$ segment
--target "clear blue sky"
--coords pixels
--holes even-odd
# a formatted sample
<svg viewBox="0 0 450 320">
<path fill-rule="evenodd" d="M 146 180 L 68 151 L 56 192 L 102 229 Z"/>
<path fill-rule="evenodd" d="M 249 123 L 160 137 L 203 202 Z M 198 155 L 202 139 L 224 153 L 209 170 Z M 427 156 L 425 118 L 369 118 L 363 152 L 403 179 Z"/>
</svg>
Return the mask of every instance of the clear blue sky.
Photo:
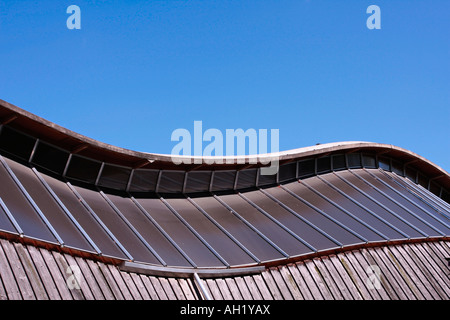
<svg viewBox="0 0 450 320">
<path fill-rule="evenodd" d="M 193 130 L 194 120 L 202 120 L 204 128 L 231 129 L 279 129 L 281 151 L 322 143 L 355 140 L 393 144 L 418 153 L 450 172 L 450 1 L 418 1 L 344 0 L 340 1 L 288 0 L 130 1 L 37 1 L 0 1 L 0 98 L 69 129 L 98 140 L 129 149 L 157 153 L 170 153 L 175 143 L 170 140 L 172 131 L 178 128 Z M 66 8 L 72 3 L 81 7 L 81 30 L 68 30 Z M 381 7 L 381 30 L 368 30 L 366 8 L 372 4 Z"/>
</svg>

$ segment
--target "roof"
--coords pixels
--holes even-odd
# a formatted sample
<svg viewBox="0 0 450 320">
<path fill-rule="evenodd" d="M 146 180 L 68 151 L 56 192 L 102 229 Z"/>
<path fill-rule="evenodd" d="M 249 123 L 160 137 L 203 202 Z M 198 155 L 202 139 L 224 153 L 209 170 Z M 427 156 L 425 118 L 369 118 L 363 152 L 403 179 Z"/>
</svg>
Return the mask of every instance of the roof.
<svg viewBox="0 0 450 320">
<path fill-rule="evenodd" d="M 192 297 L 219 297 L 215 286 L 222 287 L 219 280 L 198 280 L 203 279 L 235 279 L 246 276 L 251 281 L 261 281 L 269 273 L 275 282 L 285 276 L 288 269 L 295 282 L 299 280 L 300 266 L 311 260 L 320 271 L 335 273 L 329 264 L 335 257 L 368 250 L 376 265 L 387 264 L 395 248 L 418 248 L 423 256 L 423 246 L 432 246 L 434 263 L 442 268 L 450 233 L 449 174 L 423 157 L 395 146 L 364 142 L 346 142 L 314 146 L 279 153 L 280 167 L 276 175 L 261 175 L 262 163 L 240 162 L 237 156 L 234 164 L 197 164 L 176 166 L 169 160 L 170 156 L 135 152 L 104 144 L 69 131 L 0 100 L 0 182 L 0 235 L 4 249 L 24 246 L 36 255 L 37 250 L 50 258 L 58 253 L 70 260 L 85 261 L 90 267 L 104 265 L 126 278 L 161 277 L 173 284 L 176 278 L 186 280 L 174 295 L 181 295 L 181 290 Z M 4 290 L 18 275 L 4 270 L 14 269 L 14 253 L 8 257 L 9 267 L 5 264 L 0 268 Z M 445 283 L 440 297 L 448 296 L 448 287 Z M 351 269 L 363 260 L 351 258 Z M 277 294 L 274 288 L 266 289 L 272 296 Z M 290 287 L 291 295 L 303 296 Z M 438 248 L 428 242 L 440 243 Z M 428 268 L 430 260 L 422 268 Z M 293 263 L 297 269 L 289 269 Z"/>
</svg>

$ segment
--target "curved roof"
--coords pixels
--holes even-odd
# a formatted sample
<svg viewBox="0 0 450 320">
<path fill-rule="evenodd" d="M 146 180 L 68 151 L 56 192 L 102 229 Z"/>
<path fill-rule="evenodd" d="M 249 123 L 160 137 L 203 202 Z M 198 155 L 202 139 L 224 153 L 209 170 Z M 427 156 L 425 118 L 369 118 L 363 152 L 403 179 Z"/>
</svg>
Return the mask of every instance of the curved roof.
<svg viewBox="0 0 450 320">
<path fill-rule="evenodd" d="M 172 158 L 179 158 L 186 159 L 186 157 L 133 151 L 97 141 L 69 130 L 26 111 L 5 101 L 0 100 L 0 120 L 4 127 L 11 128 L 29 136 L 29 141 L 22 146 L 20 152 L 26 156 L 26 160 L 30 160 L 34 155 L 34 151 L 44 149 L 43 153 L 50 153 L 50 147 L 55 154 L 58 150 L 64 154 L 51 160 L 60 170 L 51 169 L 49 170 L 66 178 L 67 169 L 77 166 L 70 162 L 73 154 L 76 159 L 81 158 L 82 166 L 89 164 L 93 166 L 91 174 L 85 172 L 82 177 L 68 177 L 83 182 L 94 184 L 101 173 L 102 165 L 106 164 L 109 171 L 120 168 L 122 177 L 120 182 L 102 185 L 114 189 L 129 191 L 129 183 L 133 184 L 132 170 L 141 170 L 146 169 L 162 171 L 163 182 L 166 176 L 176 187 L 163 188 L 163 191 L 150 188 L 144 191 L 153 191 L 177 193 L 185 191 L 182 184 L 190 179 L 179 174 L 175 180 L 170 175 L 177 175 L 176 171 L 193 172 L 203 172 L 203 188 L 196 188 L 202 191 L 211 191 L 206 186 L 211 184 L 212 177 L 208 176 L 205 172 L 233 170 L 237 171 L 246 170 L 259 172 L 259 168 L 267 165 L 268 159 L 277 159 L 281 166 L 280 171 L 284 170 L 283 164 L 287 164 L 305 159 L 318 158 L 326 156 L 359 152 L 399 162 L 397 166 L 406 176 L 406 167 L 424 176 L 427 180 L 442 187 L 446 196 L 450 187 L 450 176 L 445 170 L 421 156 L 410 151 L 393 145 L 358 141 L 353 141 L 329 143 L 263 155 L 247 156 L 223 157 L 225 163 L 207 161 L 218 157 L 192 157 L 180 164 L 175 164 Z M 246 187 L 262 187 L 256 183 L 245 183 Z M 279 182 L 274 175 L 274 179 L 266 179 L 267 184 Z M 202 174 L 192 173 L 193 179 L 197 180 Z M 295 180 L 299 176 L 291 175 L 291 180 Z M 235 189 L 232 187 L 227 187 L 223 189 Z M 235 180 L 239 179 L 235 173 Z M 57 160 L 62 162 L 56 165 Z M 33 164 L 39 166 L 39 162 Z M 156 177 L 160 172 L 154 174 Z"/>
<path fill-rule="evenodd" d="M 384 243 L 400 243 L 418 239 L 449 239 L 450 204 L 443 200 L 448 198 L 449 174 L 429 161 L 407 150 L 390 145 L 362 142 L 348 142 L 319 145 L 279 153 L 280 167 L 276 174 L 269 176 L 260 175 L 262 163 L 252 163 L 248 157 L 244 163 L 222 164 L 195 164 L 173 165 L 170 156 L 136 152 L 111 146 L 74 133 L 7 103 L 1 101 L 0 167 L 0 233 L 5 237 L 24 241 L 117 263 L 131 261 L 151 266 L 156 273 L 159 268 L 184 273 L 190 269 L 222 269 L 276 265 L 351 248 Z"/>
</svg>

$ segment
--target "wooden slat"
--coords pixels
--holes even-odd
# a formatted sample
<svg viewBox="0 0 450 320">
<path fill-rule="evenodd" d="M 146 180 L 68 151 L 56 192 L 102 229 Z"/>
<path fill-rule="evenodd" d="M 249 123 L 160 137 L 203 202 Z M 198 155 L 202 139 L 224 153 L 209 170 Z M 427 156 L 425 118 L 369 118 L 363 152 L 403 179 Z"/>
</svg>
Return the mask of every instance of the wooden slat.
<svg viewBox="0 0 450 320">
<path fill-rule="evenodd" d="M 198 300 L 198 296 L 195 293 L 191 279 L 185 279 L 181 278 L 177 280 L 181 289 L 182 289 L 187 300 Z"/>
<path fill-rule="evenodd" d="M 149 276 L 145 275 L 139 275 L 149 295 L 152 300 L 160 300 L 151 281 L 150 280 Z"/>
<path fill-rule="evenodd" d="M 446 260 L 446 258 L 450 257 L 450 253 L 447 253 L 440 243 L 436 242 L 432 242 L 434 243 L 430 243 L 435 251 L 436 255 L 441 259 L 446 267 L 446 269 L 443 273 L 447 276 L 443 278 L 450 281 L 450 268 L 449 261 Z"/>
<path fill-rule="evenodd" d="M 125 285 L 128 289 L 132 296 L 134 300 L 142 300 L 142 297 L 136 285 L 131 277 L 130 273 L 121 271 L 119 271 L 120 276 L 123 278 L 123 281 Z"/>
<path fill-rule="evenodd" d="M 253 278 L 257 287 L 261 294 L 263 299 L 266 300 L 273 300 L 272 294 L 270 292 L 264 280 L 260 274 L 255 274 L 257 275 L 253 275 Z"/>
<path fill-rule="evenodd" d="M 83 273 L 80 268 L 81 273 L 80 276 L 79 282 L 79 286 L 86 300 L 95 300 L 95 298 L 90 288 L 89 287 L 87 280 L 85 278 Z M 70 267 L 74 269 L 77 267 L 79 268 L 75 258 L 72 256 L 67 254 L 63 254 L 69 266 Z"/>
<path fill-rule="evenodd" d="M 252 296 L 253 300 L 262 300 L 263 298 L 252 276 L 245 276 L 243 278 L 247 285 L 247 286 L 249 289 Z"/>
<path fill-rule="evenodd" d="M 333 294 L 332 294 L 324 280 L 321 273 L 312 260 L 307 260 L 306 262 L 305 260 L 305 265 L 309 272 L 310 276 L 312 279 L 316 284 L 325 300 L 333 300 L 334 298 Z"/>
<path fill-rule="evenodd" d="M 240 292 L 243 300 L 251 300 L 253 299 L 251 294 L 245 282 L 242 277 L 239 276 L 234 278 L 236 284 L 239 289 Z"/>
<path fill-rule="evenodd" d="M 5 300 L 9 299 L 8 298 L 6 291 L 4 287 L 3 282 L 1 278 L 1 272 L 0 274 L 0 301 Z"/>
<path fill-rule="evenodd" d="M 399 265 L 395 263 L 395 260 L 391 259 L 392 258 L 387 256 L 381 248 L 372 248 L 370 251 L 371 255 L 377 259 L 378 259 L 379 263 L 385 265 L 386 274 L 389 274 L 390 278 L 394 279 L 395 283 L 398 287 L 395 288 L 398 293 L 402 292 L 405 296 L 400 298 L 403 299 L 416 300 L 418 298 L 411 285 L 411 281 L 403 270 L 399 270 Z"/>
<path fill-rule="evenodd" d="M 243 297 L 236 283 L 234 278 L 226 278 L 225 281 L 234 300 L 243 300 Z"/>
<path fill-rule="evenodd" d="M 6 256 L 3 250 L 2 246 L 0 246 L 0 276 L 4 285 L 7 297 L 12 300 L 21 300 L 22 298 L 19 287 L 17 285 L 12 269 L 11 269 Z M 27 294 L 28 297 L 31 294 Z"/>
<path fill-rule="evenodd" d="M 420 245 L 416 244 L 410 244 L 411 247 L 414 248 L 414 252 L 424 260 L 422 261 L 427 261 L 427 265 L 428 267 L 427 269 L 431 275 L 435 280 L 444 293 L 447 298 L 450 298 L 450 287 L 443 278 L 442 276 L 444 272 L 436 263 L 429 253 L 426 252 Z"/>
<path fill-rule="evenodd" d="M 426 277 L 428 283 L 427 285 L 433 288 L 439 295 L 441 299 L 447 299 L 446 295 L 442 290 L 442 289 L 438 283 L 434 278 L 430 272 L 429 267 L 423 259 L 423 257 L 415 252 L 414 248 L 409 247 L 409 245 L 404 245 L 403 248 L 417 267 L 420 270 L 424 277 Z"/>
<path fill-rule="evenodd" d="M 51 275 L 48 270 L 47 266 L 43 260 L 41 255 L 37 248 L 33 246 L 26 246 L 34 262 L 34 264 L 40 276 L 42 283 L 43 283 L 50 300 L 60 300 L 61 298 L 57 288 Z"/>
<path fill-rule="evenodd" d="M 95 300 L 104 300 L 105 298 L 100 287 L 99 286 L 94 276 L 85 259 L 83 259 L 79 257 L 75 257 L 75 260 L 83 275 L 85 281 L 86 281 L 89 288 Z"/>
<path fill-rule="evenodd" d="M 352 280 L 345 278 L 346 281 L 350 280 L 348 283 L 342 279 L 346 274 L 344 271 L 342 274 L 337 271 L 331 259 L 335 255 L 333 255 L 322 258 L 321 260 L 335 284 L 337 289 L 345 300 L 360 300 L 361 297 L 357 289 L 353 285 Z"/>
<path fill-rule="evenodd" d="M 134 273 L 130 273 L 131 278 L 135 285 L 140 295 L 143 300 L 150 300 L 151 298 L 141 278 L 138 274 Z"/>
<path fill-rule="evenodd" d="M 208 287 L 210 294 L 211 292 L 211 297 L 215 300 L 223 300 L 220 290 L 217 285 L 214 279 L 201 279 L 204 284 Z"/>
<path fill-rule="evenodd" d="M 304 300 L 314 300 L 314 298 L 310 291 L 299 270 L 296 265 L 297 264 L 288 264 L 287 267 L 289 270 Z"/>
<path fill-rule="evenodd" d="M 119 271 L 115 266 L 111 265 L 106 265 L 111 274 L 120 290 L 123 295 L 124 300 L 132 300 L 134 299 L 132 294 L 127 286 L 124 281 Z"/>
<path fill-rule="evenodd" d="M 319 288 L 311 275 L 305 262 L 297 262 L 295 266 L 299 271 L 309 291 L 315 300 L 321 300 L 325 299 Z"/>
<path fill-rule="evenodd" d="M 400 254 L 395 254 L 392 248 L 395 248 L 395 245 L 390 248 L 386 247 L 377 248 L 380 253 L 384 253 L 385 257 L 386 257 L 392 261 L 396 268 L 395 269 L 404 281 L 415 297 L 415 299 L 419 299 L 421 300 L 425 299 L 425 297 L 421 290 L 418 286 L 420 283 L 419 279 L 416 277 L 414 272 L 408 272 L 406 264 L 402 263 L 402 258 Z"/>
<path fill-rule="evenodd" d="M 412 282 L 410 284 L 414 287 L 417 292 L 419 299 L 424 299 L 428 300 L 430 299 L 434 299 L 433 295 L 429 291 L 427 288 L 422 282 L 420 278 L 417 274 L 415 268 L 412 268 L 401 252 L 399 250 L 399 246 L 392 246 L 388 248 L 388 247 L 383 248 L 383 249 L 387 255 L 392 254 L 397 263 L 401 265 L 401 269 L 403 269 L 402 276 L 405 272 Z"/>
<path fill-rule="evenodd" d="M 121 289 L 117 283 L 116 282 L 113 275 L 107 265 L 102 263 L 98 263 L 99 268 L 109 287 L 116 300 L 123 300 L 125 299 Z"/>
<path fill-rule="evenodd" d="M 160 282 L 158 278 L 154 277 L 149 277 L 150 280 L 160 300 L 167 300 L 169 299 Z"/>
<path fill-rule="evenodd" d="M 364 298 L 359 289 L 352 280 L 347 272 L 347 271 L 342 264 L 337 255 L 330 255 L 329 258 L 330 266 L 327 268 L 330 270 L 332 266 L 334 268 L 335 276 L 340 277 L 340 278 L 345 285 L 351 295 L 352 299 L 359 300 L 365 299 Z"/>
<path fill-rule="evenodd" d="M 380 269 L 381 275 L 381 283 L 384 288 L 390 293 L 390 297 L 394 299 L 399 299 L 404 300 L 408 299 L 408 298 L 403 291 L 399 285 L 394 277 L 390 274 L 389 268 L 385 267 L 383 262 L 374 251 L 371 250 L 370 252 L 366 249 L 359 250 L 362 254 L 367 260 L 370 265 L 376 266 Z"/>
<path fill-rule="evenodd" d="M 49 298 L 46 291 L 44 286 L 40 278 L 32 259 L 31 258 L 29 253 L 23 245 L 19 243 L 14 243 L 14 246 L 26 273 L 29 281 L 33 289 L 35 296 L 37 300 L 48 300 Z"/>
<path fill-rule="evenodd" d="M 282 295 L 284 300 L 292 300 L 294 299 L 289 289 L 288 289 L 286 284 L 278 269 L 273 267 L 274 268 L 269 268 L 269 272 L 270 272 Z"/>
<path fill-rule="evenodd" d="M 350 261 L 356 265 L 360 265 L 362 270 L 361 271 L 362 280 L 366 287 L 371 293 L 375 294 L 379 294 L 381 299 L 386 300 L 394 300 L 398 299 L 398 297 L 387 282 L 383 274 L 380 274 L 380 279 L 379 279 L 381 287 L 379 288 L 371 288 L 368 284 L 371 274 L 367 274 L 368 268 L 372 265 L 377 265 L 373 258 L 369 256 L 370 261 L 365 258 L 362 251 L 358 250 L 353 251 L 345 254 L 349 257 Z"/>
<path fill-rule="evenodd" d="M 98 264 L 92 260 L 88 259 L 86 259 L 86 261 L 103 295 L 106 301 L 107 300 L 113 300 L 116 298 L 115 297 L 112 291 Z"/>
<path fill-rule="evenodd" d="M 447 256 L 450 256 L 450 241 L 440 241 L 439 244 L 447 253 Z"/>
<path fill-rule="evenodd" d="M 1 260 L 5 263 L 11 262 L 9 264 L 13 273 L 13 276 L 16 280 L 18 286 L 20 290 L 21 295 L 23 300 L 34 300 L 36 299 L 32 288 L 28 280 L 28 278 L 14 247 L 9 241 L 1 240 L 1 247 L 3 247 L 4 253 L 7 259 L 0 256 L 0 260 Z M 4 268 L 3 267 L 0 263 L 0 268 Z"/>
<path fill-rule="evenodd" d="M 438 292 L 435 289 L 430 283 L 429 280 L 426 275 L 422 272 L 421 268 L 411 256 L 407 251 L 404 246 L 400 245 L 395 247 L 395 250 L 400 254 L 402 258 L 409 266 L 420 280 L 420 281 L 423 285 L 423 286 L 432 297 L 433 299 L 438 300 L 442 299 Z"/>
<path fill-rule="evenodd" d="M 284 281 L 294 300 L 303 300 L 303 297 L 297 285 L 297 284 L 289 270 L 287 266 L 283 266 L 278 268 L 279 271 Z"/>
<path fill-rule="evenodd" d="M 62 274 L 53 256 L 50 251 L 43 249 L 39 249 L 40 252 L 45 262 L 50 273 L 54 280 L 56 286 L 63 300 L 72 300 L 73 298 L 67 285 L 65 275 Z"/>
<path fill-rule="evenodd" d="M 429 244 L 435 251 L 437 256 L 441 258 L 439 259 L 442 259 L 448 268 L 448 263 L 445 258 L 448 257 L 450 257 L 450 253 L 447 252 L 440 242 L 433 242 Z"/>
<path fill-rule="evenodd" d="M 69 276 L 66 272 L 69 265 L 66 260 L 62 254 L 58 252 L 52 251 L 51 254 L 58 268 L 64 279 L 64 283 L 67 287 L 67 280 Z M 83 300 L 85 299 L 81 289 L 77 289 L 73 288 L 75 289 L 69 289 L 69 292 L 74 300 Z"/>
<path fill-rule="evenodd" d="M 174 292 L 173 291 L 172 287 L 170 285 L 169 280 L 168 282 L 167 278 L 160 278 L 159 280 L 163 289 L 167 296 L 169 300 L 176 300 L 177 298 Z"/>
<path fill-rule="evenodd" d="M 349 257 L 344 253 L 339 253 L 332 261 L 337 269 L 341 269 L 337 266 L 341 266 L 342 270 L 342 274 L 344 274 L 347 276 L 358 291 L 364 300 L 376 300 L 380 299 L 380 295 L 377 293 L 370 293 L 364 282 L 365 276 L 363 277 L 364 272 L 359 264 L 360 263 L 352 263 Z"/>
<path fill-rule="evenodd" d="M 448 274 L 450 269 L 449 269 L 447 261 L 438 253 L 437 252 L 432 243 L 417 243 L 416 245 L 419 249 L 424 255 L 428 254 L 428 255 L 434 262 L 434 264 L 441 277 L 442 281 L 445 285 L 446 289 L 446 291 L 450 291 L 449 279 Z"/>
<path fill-rule="evenodd" d="M 328 258 L 326 257 L 322 258 L 316 258 L 312 259 L 316 267 L 316 270 L 319 270 L 319 274 L 321 278 L 324 282 L 328 289 L 332 294 L 334 299 L 336 300 L 340 300 L 344 299 L 344 298 L 336 283 L 334 278 L 326 267 L 323 260 Z"/>
<path fill-rule="evenodd" d="M 229 289 L 227 284 L 224 279 L 218 278 L 216 279 L 215 280 L 216 284 L 218 287 L 222 295 L 224 300 L 233 300 L 233 297 Z"/>
<path fill-rule="evenodd" d="M 269 270 L 266 270 L 261 273 L 262 278 L 264 281 L 268 289 L 272 295 L 275 300 L 283 300 L 283 297 Z"/>
<path fill-rule="evenodd" d="M 186 300 L 186 298 L 183 292 L 177 279 L 173 278 L 169 278 L 167 279 L 178 301 L 179 300 Z"/>
</svg>

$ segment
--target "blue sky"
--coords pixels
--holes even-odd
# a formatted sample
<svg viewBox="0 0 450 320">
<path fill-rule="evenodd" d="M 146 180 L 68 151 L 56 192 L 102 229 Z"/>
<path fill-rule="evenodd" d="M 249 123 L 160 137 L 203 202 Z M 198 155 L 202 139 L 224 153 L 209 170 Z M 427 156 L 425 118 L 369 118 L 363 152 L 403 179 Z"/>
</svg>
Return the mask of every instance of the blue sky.
<svg viewBox="0 0 450 320">
<path fill-rule="evenodd" d="M 217 128 L 225 134 L 225 129 L 279 129 L 281 151 L 322 143 L 355 140 L 393 144 L 417 153 L 450 172 L 450 1 L 387 1 L 373 0 L 317 1 L 287 0 L 181 1 L 37 1 L 0 1 L 0 98 L 69 129 L 98 140 L 128 149 L 157 153 L 170 153 L 176 143 L 170 140 L 172 132 L 179 127 L 193 131 L 194 120 L 202 120 L 204 129 Z M 68 30 L 66 8 L 73 3 L 81 8 L 81 30 Z M 381 30 L 368 30 L 366 8 L 373 3 L 381 8 Z"/>
</svg>

